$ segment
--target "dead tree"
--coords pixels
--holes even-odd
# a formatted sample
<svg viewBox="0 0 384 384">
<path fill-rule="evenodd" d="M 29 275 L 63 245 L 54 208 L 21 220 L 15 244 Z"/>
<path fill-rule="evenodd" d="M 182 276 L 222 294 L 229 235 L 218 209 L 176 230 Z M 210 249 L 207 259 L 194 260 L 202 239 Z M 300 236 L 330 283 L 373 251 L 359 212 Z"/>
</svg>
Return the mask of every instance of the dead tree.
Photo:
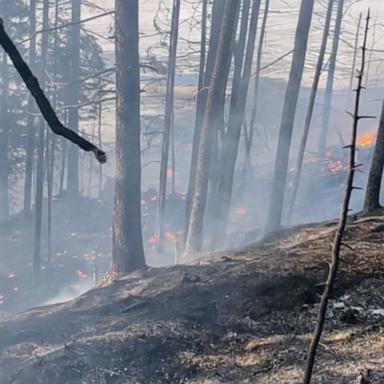
<svg viewBox="0 0 384 384">
<path fill-rule="evenodd" d="M 29 94 L 28 101 L 28 105 L 27 126 L 28 130 L 27 137 L 25 170 L 24 191 L 24 212 L 29 213 L 31 209 L 32 195 L 33 162 L 35 147 L 36 131 L 33 113 L 34 111 L 34 103 L 33 96 Z M 29 43 L 29 65 L 33 70 L 36 63 L 36 38 L 35 34 L 36 30 L 36 0 L 30 0 L 30 33 L 31 39 Z"/>
<path fill-rule="evenodd" d="M 44 168 L 46 158 L 45 157 L 46 126 L 42 118 L 40 122 L 41 125 L 38 137 L 36 174 L 35 181 L 36 188 L 35 199 L 34 222 L 34 274 L 36 283 L 39 283 L 39 278 L 41 266 L 41 252 L 42 230 L 43 208 Z M 46 74 L 48 51 L 48 33 L 43 33 L 41 39 L 40 79 L 42 89 L 45 89 L 46 81 L 47 77 Z M 43 29 L 48 28 L 49 20 L 49 0 L 43 0 Z"/>
<path fill-rule="evenodd" d="M 257 119 L 259 99 L 260 78 L 261 72 L 261 67 L 263 52 L 263 46 L 265 38 L 267 21 L 268 17 L 270 4 L 270 0 L 266 0 L 264 6 L 264 11 L 262 23 L 260 30 L 260 35 L 258 45 L 256 64 L 254 83 L 253 88 L 253 102 L 249 127 L 249 130 L 246 130 L 244 167 L 243 165 L 244 180 L 246 180 L 249 175 L 251 171 L 251 155 L 253 140 L 257 124 Z"/>
<path fill-rule="evenodd" d="M 195 179 L 195 185 L 192 202 L 190 218 L 186 238 L 185 249 L 186 253 L 190 253 L 202 250 L 203 236 L 203 228 L 207 196 L 208 184 L 213 136 L 216 132 L 217 128 L 217 121 L 226 87 L 228 75 L 232 54 L 232 49 L 233 41 L 236 29 L 240 0 L 227 0 L 225 3 L 225 8 L 216 56 L 207 98 L 207 102 L 201 132 Z"/>
<path fill-rule="evenodd" d="M 166 204 L 169 155 L 171 136 L 174 126 L 174 91 L 175 83 L 176 63 L 179 29 L 179 20 L 181 0 L 174 0 L 172 11 L 172 17 L 168 65 L 167 85 L 165 107 L 165 112 L 163 128 L 162 146 L 160 167 L 159 186 L 158 212 L 157 217 L 157 248 L 159 252 L 162 252 L 163 247 Z M 172 172 L 172 176 L 174 176 L 174 172 Z"/>
<path fill-rule="evenodd" d="M 222 140 L 223 142 L 219 159 L 219 164 L 220 168 L 216 199 L 217 215 L 217 221 L 213 227 L 212 238 L 212 248 L 219 248 L 224 245 L 228 219 L 230 210 L 234 177 L 240 139 L 241 129 L 243 123 L 254 54 L 260 6 L 260 0 L 253 0 L 247 39 L 244 62 L 240 71 L 240 78 L 237 85 L 233 85 L 232 92 L 233 100 L 231 100 L 231 107 L 228 126 Z"/>
<path fill-rule="evenodd" d="M 362 60 L 360 69 L 358 73 L 358 85 L 357 83 L 354 111 L 351 115 L 353 119 L 353 124 L 351 138 L 351 143 L 346 147 L 350 149 L 349 168 L 344 199 L 342 205 L 339 222 L 337 228 L 332 248 L 332 260 L 330 266 L 329 272 L 324 291 L 321 298 L 319 312 L 315 330 L 308 354 L 306 369 L 305 368 L 304 384 L 310 384 L 311 380 L 318 346 L 322 333 L 326 316 L 327 308 L 328 304 L 337 275 L 340 262 L 340 254 L 343 246 L 347 246 L 344 242 L 344 235 L 347 222 L 350 202 L 352 193 L 354 189 L 354 177 L 359 164 L 356 164 L 356 154 L 357 148 L 356 146 L 358 123 L 365 117 L 360 115 L 360 105 L 361 93 L 363 89 L 363 84 L 364 72 L 366 64 L 366 51 L 370 17 L 370 12 L 368 11 L 363 45 L 362 48 Z"/>
<path fill-rule="evenodd" d="M 14 44 L 8 35 L 4 28 L 3 22 L 0 18 L 0 44 L 7 53 L 16 69 L 34 98 L 43 116 L 51 129 L 55 134 L 63 137 L 75 144 L 85 151 L 94 153 L 97 160 L 101 163 L 106 163 L 106 155 L 104 151 L 100 150 L 94 145 L 75 132 L 63 125 L 58 118 L 55 112 L 40 86 L 38 81 L 22 57 Z"/>
<path fill-rule="evenodd" d="M 325 97 L 323 106 L 322 119 L 322 129 L 320 134 L 319 145 L 319 153 L 324 154 L 327 143 L 327 139 L 329 128 L 332 106 L 332 101 L 337 58 L 340 38 L 342 21 L 343 18 L 344 0 L 338 0 L 338 4 L 336 20 L 333 38 L 333 42 L 331 54 L 329 62 L 329 66 L 325 93 Z"/>
<path fill-rule="evenodd" d="M 293 210 L 297 195 L 302 169 L 303 163 L 309 132 L 311 126 L 317 93 L 318 88 L 323 67 L 330 27 L 334 2 L 334 0 L 329 0 L 328 3 L 327 11 L 324 29 L 316 68 L 311 91 L 304 127 L 304 131 L 301 140 L 296 163 L 294 170 L 292 185 L 292 189 L 288 207 L 288 221 L 291 222 Z"/>
<path fill-rule="evenodd" d="M 9 124 L 9 112 L 8 108 L 9 88 L 10 84 L 7 55 L 3 52 L 1 63 L 1 73 L 3 82 L 1 99 L 2 103 L 1 108 L 3 119 L 1 123 L 0 138 L 0 159 L 1 163 L 0 172 L 0 221 L 7 221 L 9 214 L 9 167 L 10 169 L 9 160 L 9 153 L 8 148 L 10 127 Z"/>
<path fill-rule="evenodd" d="M 70 80 L 71 84 L 68 90 L 68 102 L 70 106 L 68 110 L 68 125 L 77 133 L 79 129 L 79 103 L 81 90 L 80 73 L 80 37 L 81 5 L 81 0 L 76 1 L 72 1 L 71 14 L 71 18 L 70 49 Z M 79 151 L 77 147 L 71 146 L 69 149 L 67 169 L 67 188 L 69 193 L 75 196 L 79 193 Z"/>
<path fill-rule="evenodd" d="M 360 13 L 355 35 L 355 39 L 353 53 L 352 65 L 351 70 L 348 89 L 347 106 L 349 107 L 351 100 L 353 84 L 355 76 L 356 62 L 357 56 L 359 49 L 359 38 L 362 19 L 362 13 Z"/>
<path fill-rule="evenodd" d="M 290 149 L 298 99 L 303 73 L 309 33 L 314 5 L 314 0 L 302 0 L 295 39 L 295 45 L 290 74 L 285 96 L 280 128 L 273 180 L 271 197 L 267 224 L 266 229 L 267 233 L 274 232 L 280 229 L 286 185 Z"/>
<path fill-rule="evenodd" d="M 380 201 L 381 180 L 382 180 L 384 165 L 384 102 L 383 104 L 382 111 L 375 147 L 374 153 L 370 170 L 369 175 L 365 197 L 363 212 L 365 214 L 369 214 L 374 212 L 381 208 Z"/>
<path fill-rule="evenodd" d="M 200 66 L 198 91 L 196 105 L 195 122 L 191 160 L 188 187 L 186 199 L 185 230 L 185 236 L 189 225 L 193 195 L 194 193 L 197 162 L 200 142 L 202 125 L 207 98 L 209 86 L 212 76 L 213 69 L 219 41 L 220 30 L 224 11 L 225 1 L 221 0 L 214 0 L 212 8 L 212 18 L 210 31 L 209 46 L 207 57 L 205 59 L 206 41 L 206 32 L 207 14 L 203 9 L 203 15 L 205 22 L 202 22 L 201 45 L 201 49 Z"/>
</svg>

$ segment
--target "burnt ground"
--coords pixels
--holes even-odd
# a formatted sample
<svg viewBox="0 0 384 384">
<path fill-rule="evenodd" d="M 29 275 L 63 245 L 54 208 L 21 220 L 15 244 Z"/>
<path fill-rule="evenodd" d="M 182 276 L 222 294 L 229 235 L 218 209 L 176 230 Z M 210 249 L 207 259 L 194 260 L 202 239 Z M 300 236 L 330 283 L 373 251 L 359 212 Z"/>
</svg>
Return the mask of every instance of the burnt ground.
<svg viewBox="0 0 384 384">
<path fill-rule="evenodd" d="M 315 323 L 318 300 L 326 274 L 335 226 L 331 223 L 287 231 L 278 238 L 270 239 L 240 251 L 213 254 L 189 264 L 137 273 L 97 288 L 71 302 L 30 310 L 0 322 L 0 384 L 7 384 L 103 384 L 198 383 L 202 384 L 237 383 L 300 383 L 310 335 Z M 380 218 L 365 218 L 350 224 L 347 235 L 348 243 L 353 249 L 346 248 L 343 253 L 342 267 L 330 308 L 313 383 L 355 383 L 360 371 L 364 371 L 371 384 L 384 383 L 384 220 Z"/>
</svg>

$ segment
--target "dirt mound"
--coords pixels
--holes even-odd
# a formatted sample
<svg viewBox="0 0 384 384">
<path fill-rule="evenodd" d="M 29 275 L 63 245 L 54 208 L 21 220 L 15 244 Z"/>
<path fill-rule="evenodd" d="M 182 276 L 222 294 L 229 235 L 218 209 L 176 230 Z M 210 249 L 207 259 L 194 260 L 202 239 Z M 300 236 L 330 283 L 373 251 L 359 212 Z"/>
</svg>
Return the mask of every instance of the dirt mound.
<svg viewBox="0 0 384 384">
<path fill-rule="evenodd" d="M 95 289 L 71 302 L 28 311 L 0 324 L 0 384 L 59 384 L 199 383 L 300 383 L 310 332 L 314 327 L 318 298 L 327 270 L 334 227 L 330 224 L 287 231 L 277 239 L 271 239 L 236 253 L 222 253 L 206 256 L 193 264 L 161 269 L 153 269 L 128 276 L 107 286 Z M 350 224 L 347 236 L 349 247 L 343 253 L 343 263 L 327 323 L 314 383 L 351 383 L 363 369 L 373 383 L 384 383 L 384 331 L 384 288 L 382 281 L 384 274 L 383 242 L 384 221 L 378 218 L 369 218 Z"/>
</svg>

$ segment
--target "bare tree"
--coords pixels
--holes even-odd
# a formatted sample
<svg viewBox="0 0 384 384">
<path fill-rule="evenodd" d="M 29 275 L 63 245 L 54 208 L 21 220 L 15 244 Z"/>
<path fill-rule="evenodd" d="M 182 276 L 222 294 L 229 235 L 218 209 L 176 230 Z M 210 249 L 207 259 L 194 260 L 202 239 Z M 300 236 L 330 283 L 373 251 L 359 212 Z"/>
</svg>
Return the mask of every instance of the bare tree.
<svg viewBox="0 0 384 384">
<path fill-rule="evenodd" d="M 254 134 L 257 127 L 257 120 L 259 97 L 260 80 L 261 70 L 261 66 L 263 54 L 263 49 L 266 32 L 267 21 L 268 17 L 270 4 L 270 0 L 265 0 L 263 17 L 262 24 L 260 30 L 260 35 L 259 39 L 257 52 L 256 65 L 254 77 L 253 94 L 253 98 L 251 115 L 249 127 L 247 131 L 245 123 L 244 125 L 246 133 L 245 136 L 245 154 L 243 170 L 244 174 L 245 181 L 249 175 L 251 171 L 251 154 Z"/>
<path fill-rule="evenodd" d="M 260 0 L 253 0 L 249 27 L 246 41 L 245 52 L 240 51 L 238 55 L 245 56 L 243 64 L 239 59 L 240 73 L 239 80 L 235 79 L 232 89 L 232 96 L 228 127 L 224 134 L 219 163 L 220 169 L 218 186 L 216 198 L 217 216 L 217 221 L 213 227 L 212 246 L 214 248 L 222 247 L 224 245 L 226 230 L 230 209 L 235 169 L 240 139 L 241 129 L 243 123 L 246 104 L 253 60 L 260 7 Z"/>
<path fill-rule="evenodd" d="M 312 376 L 316 355 L 317 349 L 322 333 L 324 325 L 328 304 L 337 275 L 340 262 L 340 255 L 342 247 L 346 245 L 343 241 L 344 239 L 344 234 L 347 223 L 350 202 L 352 193 L 354 189 L 354 177 L 358 164 L 356 164 L 356 154 L 357 150 L 356 146 L 358 123 L 364 117 L 360 115 L 360 105 L 361 93 L 363 89 L 363 81 L 366 62 L 366 56 L 367 38 L 369 29 L 370 13 L 368 11 L 364 40 L 362 50 L 362 60 L 361 67 L 358 74 L 358 84 L 356 90 L 356 95 L 353 116 L 353 124 L 351 136 L 351 142 L 348 146 L 350 151 L 349 168 L 344 199 L 342 205 L 339 222 L 337 228 L 332 248 L 332 260 L 330 266 L 329 272 L 324 291 L 321 299 L 318 317 L 307 360 L 304 379 L 304 384 L 310 384 Z"/>
<path fill-rule="evenodd" d="M 219 41 L 220 32 L 224 11 L 225 1 L 219 0 L 214 0 L 212 10 L 212 18 L 210 31 L 209 48 L 207 58 L 205 59 L 206 30 L 207 16 L 206 11 L 203 10 L 203 16 L 205 21 L 202 22 L 201 43 L 201 54 L 199 72 L 199 82 L 196 105 L 195 124 L 191 160 L 187 195 L 186 200 L 185 231 L 186 235 L 190 220 L 190 215 L 192 206 L 192 202 L 195 186 L 195 181 L 197 162 L 200 143 L 202 125 L 207 98 L 209 86 L 212 76 L 213 69 Z"/>
<path fill-rule="evenodd" d="M 80 26 L 81 16 L 81 0 L 76 0 L 72 1 L 71 14 L 71 27 L 70 40 L 70 86 L 68 90 L 68 103 L 70 106 L 68 112 L 68 125 L 77 133 L 79 129 L 79 109 L 78 105 L 80 100 L 80 88 L 81 84 L 80 79 L 80 34 L 81 30 Z M 69 149 L 68 158 L 67 181 L 67 188 L 69 193 L 76 196 L 79 192 L 79 149 L 75 146 L 71 146 Z"/>
<path fill-rule="evenodd" d="M 118 276 L 133 270 L 145 267 L 145 260 L 143 246 L 141 222 L 141 175 L 140 130 L 140 83 L 139 60 L 139 36 L 138 25 L 139 11 L 138 0 L 116 0 L 116 72 L 117 76 L 116 91 L 117 101 L 116 120 L 116 156 L 117 162 L 116 171 L 115 201 L 113 231 L 113 257 L 112 272 Z"/>
<path fill-rule="evenodd" d="M 338 0 L 338 4 L 337 11 L 336 20 L 333 38 L 333 42 L 331 54 L 329 62 L 329 67 L 327 77 L 327 81 L 325 93 L 325 97 L 323 106 L 322 119 L 322 128 L 319 141 L 319 153 L 324 154 L 327 143 L 327 139 L 329 128 L 332 107 L 332 103 L 334 84 L 335 75 L 338 51 L 340 39 L 341 30 L 343 15 L 344 4 L 344 0 Z"/>
<path fill-rule="evenodd" d="M 286 187 L 287 171 L 293 128 L 295 117 L 298 98 L 303 74 L 307 45 L 314 5 L 314 0 L 302 0 L 301 5 L 295 40 L 295 45 L 290 74 L 285 96 L 280 128 L 273 180 L 268 220 L 266 228 L 266 232 L 273 232 L 279 230 L 281 225 L 282 212 Z"/>
<path fill-rule="evenodd" d="M 288 207 L 288 221 L 291 221 L 294 206 L 296 199 L 299 186 L 303 163 L 308 137 L 313 115 L 318 88 L 323 67 L 330 27 L 334 2 L 334 0 L 329 0 L 328 3 L 326 18 L 323 33 L 321 45 L 311 91 L 304 127 L 304 131 L 301 140 L 296 163 L 294 170 L 292 185 L 292 190 Z"/>
<path fill-rule="evenodd" d="M 33 113 L 34 109 L 34 101 L 32 95 L 29 94 L 27 110 L 28 108 L 27 124 L 28 130 L 27 137 L 26 156 L 24 190 L 24 212 L 29 213 L 31 209 L 32 193 L 33 164 L 35 145 L 36 131 Z M 30 0 L 30 31 L 31 39 L 29 43 L 29 64 L 32 69 L 34 69 L 36 62 L 36 34 L 35 36 L 36 28 L 36 0 Z"/>
<path fill-rule="evenodd" d="M 220 35 L 211 82 L 209 87 L 206 108 L 201 133 L 195 180 L 195 186 L 192 203 L 191 213 L 186 237 L 185 252 L 190 253 L 202 250 L 203 234 L 203 225 L 206 205 L 209 173 L 213 140 L 213 136 L 217 127 L 217 121 L 224 96 L 232 54 L 232 46 L 237 24 L 236 22 L 238 15 L 240 0 L 226 0 L 224 13 Z"/>
<path fill-rule="evenodd" d="M 176 58 L 178 42 L 180 6 L 181 2 L 180 0 L 174 0 L 172 11 L 172 18 L 170 38 L 170 45 L 168 63 L 167 88 L 166 92 L 165 111 L 163 130 L 162 145 L 160 168 L 159 187 L 158 212 L 157 223 L 157 247 L 159 252 L 162 252 L 163 247 L 165 218 L 168 172 L 168 161 L 169 157 L 170 141 L 174 126 L 174 93 L 176 66 Z"/>
</svg>

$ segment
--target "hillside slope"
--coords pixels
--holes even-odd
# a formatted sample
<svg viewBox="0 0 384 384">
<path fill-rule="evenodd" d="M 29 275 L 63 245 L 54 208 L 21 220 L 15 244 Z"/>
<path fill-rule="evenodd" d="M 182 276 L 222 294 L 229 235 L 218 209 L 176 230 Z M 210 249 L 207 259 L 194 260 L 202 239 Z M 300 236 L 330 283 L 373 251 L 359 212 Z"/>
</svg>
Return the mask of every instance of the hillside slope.
<svg viewBox="0 0 384 384">
<path fill-rule="evenodd" d="M 104 287 L 97 288 L 71 302 L 32 310 L 0 323 L 0 384 L 69 384 L 232 383 L 300 383 L 309 337 L 315 321 L 318 297 L 327 271 L 334 224 L 321 226 L 311 226 L 285 232 L 279 239 L 271 239 L 239 252 L 210 255 L 193 264 L 161 269 L 150 269 L 146 272 L 133 274 Z M 355 383 L 361 369 L 369 375 L 370 383 L 384 383 L 384 245 L 384 219 L 370 218 L 350 224 L 347 236 L 348 242 L 354 250 L 345 249 L 342 266 L 316 368 L 315 383 Z"/>
</svg>

